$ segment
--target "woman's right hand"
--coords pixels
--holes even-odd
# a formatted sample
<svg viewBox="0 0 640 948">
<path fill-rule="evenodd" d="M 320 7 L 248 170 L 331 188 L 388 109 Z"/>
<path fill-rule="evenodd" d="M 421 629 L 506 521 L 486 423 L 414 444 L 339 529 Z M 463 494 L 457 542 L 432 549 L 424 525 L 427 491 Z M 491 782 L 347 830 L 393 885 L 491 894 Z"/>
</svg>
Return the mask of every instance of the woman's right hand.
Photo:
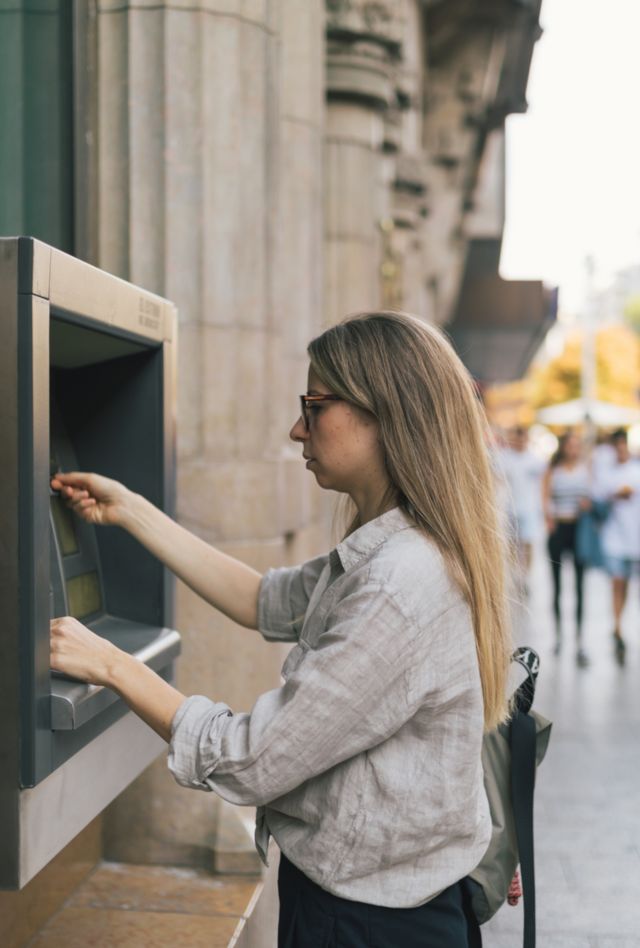
<svg viewBox="0 0 640 948">
<path fill-rule="evenodd" d="M 70 472 L 55 474 L 51 481 L 51 487 L 58 491 L 69 507 L 86 522 L 98 525 L 123 525 L 129 505 L 134 495 L 118 481 L 93 473 Z"/>
<path fill-rule="evenodd" d="M 545 515 L 545 522 L 547 533 L 550 534 L 554 531 L 556 526 L 556 522 L 554 518 L 549 515 Z"/>
</svg>

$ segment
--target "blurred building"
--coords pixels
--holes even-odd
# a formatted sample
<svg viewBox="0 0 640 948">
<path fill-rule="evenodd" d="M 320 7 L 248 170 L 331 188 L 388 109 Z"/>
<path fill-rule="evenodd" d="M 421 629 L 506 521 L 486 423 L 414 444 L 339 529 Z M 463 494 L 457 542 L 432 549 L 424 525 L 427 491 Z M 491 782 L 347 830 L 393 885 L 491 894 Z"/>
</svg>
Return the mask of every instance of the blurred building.
<svg viewBox="0 0 640 948">
<path fill-rule="evenodd" d="M 382 307 L 406 309 L 447 328 L 472 372 L 483 381 L 521 375 L 554 311 L 554 301 L 540 283 L 504 282 L 497 274 L 504 220 L 505 116 L 526 110 L 525 92 L 542 0 L 171 0 L 2 0 L 0 9 L 0 235 L 30 234 L 173 300 L 179 309 L 178 512 L 185 526 L 261 570 L 310 557 L 330 543 L 330 511 L 286 435 L 297 414 L 297 393 L 306 389 L 306 345 L 312 336 L 350 311 Z M 98 859 L 207 866 L 219 871 L 256 868 L 234 811 L 213 798 L 176 788 L 161 759 L 24 892 L 0 894 L 0 942 L 21 945 Z M 178 684 L 187 693 L 206 693 L 246 711 L 260 692 L 277 685 L 283 650 L 239 629 L 180 586 L 176 622 L 185 639 Z"/>
<path fill-rule="evenodd" d="M 637 326 L 638 318 L 636 311 L 640 310 L 640 265 L 636 264 L 618 270 L 610 283 L 602 289 L 593 292 L 592 299 L 593 318 L 597 326 L 621 323 L 627 316 L 631 317 L 631 322 Z"/>
</svg>

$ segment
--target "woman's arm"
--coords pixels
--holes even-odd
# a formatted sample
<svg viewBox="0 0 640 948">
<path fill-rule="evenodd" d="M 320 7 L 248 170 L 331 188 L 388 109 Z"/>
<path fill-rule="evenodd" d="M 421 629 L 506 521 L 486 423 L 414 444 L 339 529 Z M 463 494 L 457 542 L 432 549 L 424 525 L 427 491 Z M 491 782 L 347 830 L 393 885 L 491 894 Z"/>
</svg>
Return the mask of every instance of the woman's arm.
<svg viewBox="0 0 640 948">
<path fill-rule="evenodd" d="M 140 495 L 134 495 L 123 525 L 130 533 L 201 597 L 239 624 L 255 630 L 258 625 L 258 595 L 262 577 L 260 573 L 238 560 L 216 549 L 178 524 Z"/>
<path fill-rule="evenodd" d="M 155 507 L 143 497 L 130 491 L 118 482 L 98 475 L 74 472 L 56 475 L 52 481 L 53 488 L 58 489 L 74 511 L 87 522 L 102 525 L 115 525 L 125 529 L 199 595 L 234 621 L 246 627 L 256 629 L 258 624 L 258 594 L 262 577 L 259 573 L 240 561 L 219 551 L 191 533 Z"/>
</svg>

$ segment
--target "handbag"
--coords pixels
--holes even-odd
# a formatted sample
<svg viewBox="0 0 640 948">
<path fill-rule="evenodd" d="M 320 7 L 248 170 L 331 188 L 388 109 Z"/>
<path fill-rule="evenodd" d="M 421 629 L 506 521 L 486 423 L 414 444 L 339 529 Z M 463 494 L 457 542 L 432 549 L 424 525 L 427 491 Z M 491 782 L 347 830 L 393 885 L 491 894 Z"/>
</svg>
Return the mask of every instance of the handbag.
<svg viewBox="0 0 640 948">
<path fill-rule="evenodd" d="M 603 501 L 593 501 L 591 509 L 580 514 L 576 527 L 576 558 L 584 567 L 604 568 L 605 562 L 600 539 L 600 527 L 610 512 L 610 504 Z"/>
</svg>

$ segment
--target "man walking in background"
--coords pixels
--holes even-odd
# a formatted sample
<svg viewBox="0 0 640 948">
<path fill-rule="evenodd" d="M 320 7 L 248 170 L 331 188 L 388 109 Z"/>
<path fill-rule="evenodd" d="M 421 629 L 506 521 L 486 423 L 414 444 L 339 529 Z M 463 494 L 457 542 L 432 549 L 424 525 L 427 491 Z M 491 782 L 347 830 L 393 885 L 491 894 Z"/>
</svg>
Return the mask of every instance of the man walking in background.
<svg viewBox="0 0 640 948">
<path fill-rule="evenodd" d="M 506 510 L 511 536 L 515 545 L 519 574 L 518 578 L 525 593 L 528 592 L 527 580 L 531 564 L 533 542 L 539 531 L 541 520 L 540 484 L 545 464 L 528 448 L 528 430 L 518 425 L 509 431 L 506 445 L 499 453 L 499 464 L 506 488 Z"/>
</svg>

